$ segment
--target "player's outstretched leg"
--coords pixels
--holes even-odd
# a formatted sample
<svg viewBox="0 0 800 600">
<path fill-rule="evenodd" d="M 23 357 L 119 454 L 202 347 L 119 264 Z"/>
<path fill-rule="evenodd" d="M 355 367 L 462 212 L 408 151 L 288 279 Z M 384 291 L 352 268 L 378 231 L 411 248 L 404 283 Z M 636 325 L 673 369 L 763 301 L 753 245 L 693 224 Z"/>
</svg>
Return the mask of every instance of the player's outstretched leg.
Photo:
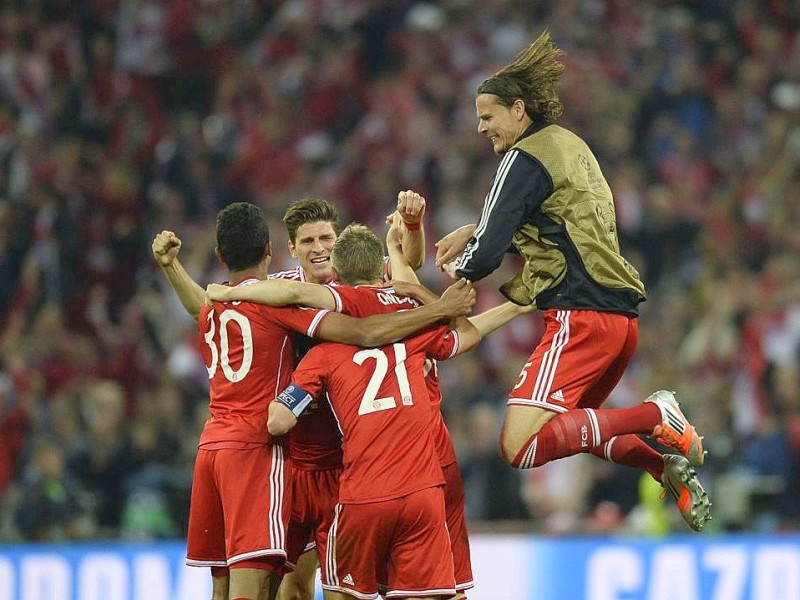
<svg viewBox="0 0 800 600">
<path fill-rule="evenodd" d="M 683 518 L 690 527 L 696 531 L 701 531 L 704 527 L 706 522 L 712 518 L 710 511 L 711 505 L 708 495 L 698 479 L 695 470 L 685 457 L 672 454 L 663 454 L 664 466 L 662 477 L 662 483 L 664 490 L 672 495 Z"/>
<path fill-rule="evenodd" d="M 656 404 L 660 408 L 662 419 L 661 424 L 656 426 L 650 437 L 660 444 L 676 451 L 688 459 L 692 466 L 698 467 L 703 464 L 705 453 L 703 449 L 702 439 L 683 414 L 673 392 L 662 390 L 655 392 L 644 401 Z"/>
</svg>

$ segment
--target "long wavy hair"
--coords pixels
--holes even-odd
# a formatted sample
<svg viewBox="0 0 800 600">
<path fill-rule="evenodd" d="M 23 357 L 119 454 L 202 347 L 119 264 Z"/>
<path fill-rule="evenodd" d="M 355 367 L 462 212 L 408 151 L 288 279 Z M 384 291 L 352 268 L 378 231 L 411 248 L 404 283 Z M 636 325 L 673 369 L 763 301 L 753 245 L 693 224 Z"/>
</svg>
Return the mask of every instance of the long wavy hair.
<svg viewBox="0 0 800 600">
<path fill-rule="evenodd" d="M 499 103 L 505 106 L 511 106 L 517 99 L 521 99 L 525 104 L 526 113 L 533 121 L 542 120 L 553 122 L 562 114 L 563 106 L 555 90 L 555 85 L 564 70 L 564 64 L 557 59 L 564 53 L 551 40 L 549 33 L 546 29 L 535 41 L 517 55 L 514 61 L 483 81 L 477 88 L 477 94 L 493 94 L 499 98 Z"/>
</svg>

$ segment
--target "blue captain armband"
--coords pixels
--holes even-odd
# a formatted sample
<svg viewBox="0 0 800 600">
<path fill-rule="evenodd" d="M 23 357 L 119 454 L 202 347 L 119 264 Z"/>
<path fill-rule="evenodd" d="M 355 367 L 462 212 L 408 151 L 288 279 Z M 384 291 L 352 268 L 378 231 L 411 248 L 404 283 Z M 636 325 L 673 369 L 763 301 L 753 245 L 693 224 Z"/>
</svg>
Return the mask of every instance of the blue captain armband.
<svg viewBox="0 0 800 600">
<path fill-rule="evenodd" d="M 308 393 L 297 385 L 290 384 L 277 396 L 277 401 L 289 409 L 294 415 L 298 419 L 313 400 L 312 395 Z"/>
</svg>

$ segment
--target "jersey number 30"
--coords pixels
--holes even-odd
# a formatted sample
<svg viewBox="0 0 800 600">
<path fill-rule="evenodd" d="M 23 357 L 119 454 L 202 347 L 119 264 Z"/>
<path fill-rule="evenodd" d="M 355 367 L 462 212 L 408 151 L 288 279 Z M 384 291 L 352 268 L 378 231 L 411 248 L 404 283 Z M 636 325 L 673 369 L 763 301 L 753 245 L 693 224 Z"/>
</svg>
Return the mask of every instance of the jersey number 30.
<svg viewBox="0 0 800 600">
<path fill-rule="evenodd" d="M 213 311 L 209 311 L 207 318 L 209 322 L 209 329 L 204 336 L 204 340 L 209 347 L 211 356 L 210 365 L 206 366 L 210 379 L 214 377 L 219 363 L 227 380 L 235 383 L 244 379 L 252 366 L 253 350 L 252 329 L 248 318 L 235 310 L 226 309 L 219 316 L 220 329 L 219 336 L 219 348 L 217 348 L 214 337 L 216 332 L 213 317 Z M 241 334 L 242 360 L 238 369 L 234 370 L 230 365 L 229 350 L 228 325 L 231 321 L 235 321 Z"/>
<path fill-rule="evenodd" d="M 353 357 L 354 363 L 361 365 L 368 359 L 375 359 L 375 366 L 360 404 L 358 414 L 364 415 L 397 407 L 396 399 L 392 396 L 377 398 L 378 394 L 389 369 L 389 359 L 384 351 L 378 348 L 359 350 Z M 410 386 L 405 365 L 406 353 L 406 346 L 402 343 L 396 343 L 392 345 L 395 362 L 394 372 L 400 393 L 402 405 L 413 405 Z"/>
</svg>

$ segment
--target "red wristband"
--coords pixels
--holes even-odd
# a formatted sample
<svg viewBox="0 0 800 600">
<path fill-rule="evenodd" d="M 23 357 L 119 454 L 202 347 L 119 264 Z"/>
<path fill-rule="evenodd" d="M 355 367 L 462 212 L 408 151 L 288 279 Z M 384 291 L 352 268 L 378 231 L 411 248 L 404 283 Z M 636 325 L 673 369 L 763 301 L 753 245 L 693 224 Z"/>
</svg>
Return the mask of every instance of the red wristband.
<svg viewBox="0 0 800 600">
<path fill-rule="evenodd" d="M 403 221 L 404 224 L 408 231 L 415 231 L 420 230 L 422 226 L 422 222 L 421 221 L 414 223 L 410 223 L 406 221 Z"/>
</svg>

